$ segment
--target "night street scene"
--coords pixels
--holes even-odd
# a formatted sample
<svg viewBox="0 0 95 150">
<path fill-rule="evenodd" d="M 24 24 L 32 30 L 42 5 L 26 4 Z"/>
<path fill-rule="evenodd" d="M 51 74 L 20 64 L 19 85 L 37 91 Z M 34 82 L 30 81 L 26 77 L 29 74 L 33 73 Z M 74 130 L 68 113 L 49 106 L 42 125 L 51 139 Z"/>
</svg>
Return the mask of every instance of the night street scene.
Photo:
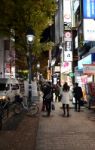
<svg viewBox="0 0 95 150">
<path fill-rule="evenodd" d="M 20 0 L 1 0 L 0 3 L 0 150 L 73 150 L 95 150 L 95 77 L 95 0 Z"/>
</svg>

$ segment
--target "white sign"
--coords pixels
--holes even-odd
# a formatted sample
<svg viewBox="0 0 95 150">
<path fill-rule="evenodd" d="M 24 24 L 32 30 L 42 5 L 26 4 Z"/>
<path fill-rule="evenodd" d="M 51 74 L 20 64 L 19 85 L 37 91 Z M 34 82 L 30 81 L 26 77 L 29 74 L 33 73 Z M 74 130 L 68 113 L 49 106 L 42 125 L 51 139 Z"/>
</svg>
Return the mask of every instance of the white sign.
<svg viewBox="0 0 95 150">
<path fill-rule="evenodd" d="M 71 0 L 64 0 L 64 22 L 68 22 L 66 23 L 71 22 Z"/>
<path fill-rule="evenodd" d="M 75 0 L 74 3 L 74 14 L 79 6 L 79 0 Z"/>
<path fill-rule="evenodd" d="M 71 32 L 67 31 L 69 32 L 65 32 L 64 35 L 64 40 L 67 41 L 71 41 L 72 40 L 72 36 Z"/>
<path fill-rule="evenodd" d="M 71 49 L 71 42 L 70 41 L 66 41 L 65 44 L 65 50 L 70 51 Z"/>
<path fill-rule="evenodd" d="M 78 36 L 76 36 L 75 39 L 75 48 L 78 48 Z"/>
<path fill-rule="evenodd" d="M 83 23 L 84 21 L 84 27 L 83 25 L 84 29 L 84 40 L 87 41 L 95 41 L 95 20 L 93 19 L 84 19 Z"/>
<path fill-rule="evenodd" d="M 83 67 L 83 73 L 86 74 L 95 74 L 95 64 L 84 64 Z"/>
<path fill-rule="evenodd" d="M 72 51 L 64 51 L 64 61 L 72 61 L 73 57 L 72 56 Z"/>
<path fill-rule="evenodd" d="M 55 66 L 54 71 L 55 72 L 60 72 L 60 66 Z"/>
</svg>

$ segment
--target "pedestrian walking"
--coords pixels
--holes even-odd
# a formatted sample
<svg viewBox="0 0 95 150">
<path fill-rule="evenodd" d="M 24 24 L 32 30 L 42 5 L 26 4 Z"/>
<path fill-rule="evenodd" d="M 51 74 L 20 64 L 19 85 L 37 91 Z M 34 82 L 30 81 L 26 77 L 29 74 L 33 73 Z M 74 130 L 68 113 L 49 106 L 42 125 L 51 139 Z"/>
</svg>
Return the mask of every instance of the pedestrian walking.
<svg viewBox="0 0 95 150">
<path fill-rule="evenodd" d="M 70 88 L 67 83 L 66 81 L 63 86 L 62 93 L 62 97 L 61 101 L 62 101 L 63 115 L 63 116 L 67 115 L 65 116 L 69 117 L 69 111 L 70 97 Z"/>
<path fill-rule="evenodd" d="M 45 101 L 45 97 L 47 93 L 47 89 L 46 91 L 47 85 L 45 81 L 41 86 L 41 90 L 43 94 L 43 98 L 42 107 L 42 111 L 45 111 L 46 109 Z"/>
<path fill-rule="evenodd" d="M 75 83 L 75 88 L 74 86 L 73 92 L 75 100 L 75 111 L 81 112 L 80 111 L 81 103 L 81 99 L 83 96 L 82 88 L 79 86 L 78 87 L 78 83 Z"/>
<path fill-rule="evenodd" d="M 57 83 L 55 86 L 55 102 L 59 102 L 60 90 L 60 85 Z"/>
<path fill-rule="evenodd" d="M 49 81 L 46 85 L 44 96 L 46 108 L 47 114 L 47 116 L 50 116 L 51 110 L 51 103 L 53 100 L 53 91 L 52 86 L 50 82 Z"/>
</svg>

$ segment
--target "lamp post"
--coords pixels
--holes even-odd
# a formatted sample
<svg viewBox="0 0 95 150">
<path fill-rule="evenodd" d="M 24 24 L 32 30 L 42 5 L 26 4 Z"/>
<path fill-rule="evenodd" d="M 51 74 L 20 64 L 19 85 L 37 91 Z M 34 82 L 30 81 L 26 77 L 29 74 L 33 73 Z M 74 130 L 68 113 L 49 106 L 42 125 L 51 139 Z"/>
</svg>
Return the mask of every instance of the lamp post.
<svg viewBox="0 0 95 150">
<path fill-rule="evenodd" d="M 28 97 L 28 101 L 31 102 L 32 98 L 31 100 L 32 96 L 32 87 L 31 83 L 32 77 L 32 63 L 31 50 L 31 46 L 33 42 L 34 38 L 34 33 L 30 27 L 27 32 L 26 39 L 27 37 L 28 50 L 28 54 L 27 52 L 28 58 L 29 63 L 28 61 L 29 65 L 29 86 Z"/>
<path fill-rule="evenodd" d="M 40 73 L 39 72 L 40 67 L 40 63 L 38 61 L 37 66 L 37 78 L 39 82 Z"/>
</svg>

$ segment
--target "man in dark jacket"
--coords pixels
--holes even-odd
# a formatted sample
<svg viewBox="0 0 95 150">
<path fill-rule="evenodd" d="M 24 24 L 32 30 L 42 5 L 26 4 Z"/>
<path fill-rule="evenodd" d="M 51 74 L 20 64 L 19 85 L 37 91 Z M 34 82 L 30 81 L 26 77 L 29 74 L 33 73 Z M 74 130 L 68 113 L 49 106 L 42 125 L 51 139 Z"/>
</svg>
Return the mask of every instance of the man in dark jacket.
<svg viewBox="0 0 95 150">
<path fill-rule="evenodd" d="M 75 83 L 75 86 L 73 91 L 75 99 L 75 111 L 81 112 L 80 111 L 80 107 L 81 103 L 80 105 L 81 99 L 83 96 L 82 88 L 78 86 L 78 83 Z"/>
<path fill-rule="evenodd" d="M 52 86 L 50 82 L 47 82 L 46 87 L 44 91 L 44 96 L 46 108 L 47 114 L 47 116 L 50 116 L 51 110 L 51 103 L 53 100 L 53 95 Z M 50 95 L 50 97 L 46 96 L 49 95 Z M 48 98 L 47 99 L 47 97 L 48 97 Z"/>
</svg>

